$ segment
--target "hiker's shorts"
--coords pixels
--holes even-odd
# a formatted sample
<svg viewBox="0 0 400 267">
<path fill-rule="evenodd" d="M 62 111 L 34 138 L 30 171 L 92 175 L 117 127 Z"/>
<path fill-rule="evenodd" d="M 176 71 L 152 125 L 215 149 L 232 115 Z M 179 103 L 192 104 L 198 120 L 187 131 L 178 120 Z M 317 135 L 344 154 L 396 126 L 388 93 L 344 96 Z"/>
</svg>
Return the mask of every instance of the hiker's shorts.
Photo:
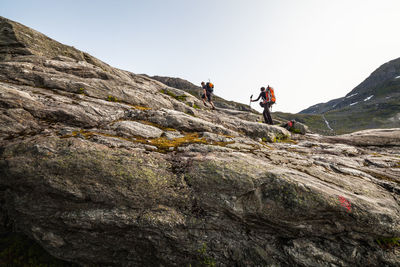
<svg viewBox="0 0 400 267">
<path fill-rule="evenodd" d="M 207 93 L 207 97 L 209 103 L 210 102 L 212 101 L 212 94 L 211 93 Z M 202 99 L 204 99 L 205 98 L 205 94 L 202 94 Z"/>
</svg>

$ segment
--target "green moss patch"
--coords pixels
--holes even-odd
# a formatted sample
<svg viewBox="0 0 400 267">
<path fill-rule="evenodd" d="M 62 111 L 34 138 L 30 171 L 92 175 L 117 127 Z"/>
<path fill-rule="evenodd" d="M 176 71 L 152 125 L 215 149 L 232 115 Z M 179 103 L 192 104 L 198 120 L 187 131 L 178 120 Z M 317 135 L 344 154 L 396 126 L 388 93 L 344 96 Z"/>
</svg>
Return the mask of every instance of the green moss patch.
<svg viewBox="0 0 400 267">
<path fill-rule="evenodd" d="M 396 247 L 400 247 L 400 237 L 392 237 L 388 238 L 380 238 L 376 239 L 376 241 L 381 248 L 386 249 L 392 249 Z"/>
<path fill-rule="evenodd" d="M 202 109 L 194 103 L 193 106 L 193 108 L 198 109 Z"/>
<path fill-rule="evenodd" d="M 84 94 L 86 94 L 85 89 L 86 88 L 81 88 L 83 87 L 79 88 L 77 93 L 80 94 L 86 95 Z"/>
<path fill-rule="evenodd" d="M 203 266 L 215 267 L 216 266 L 216 262 L 215 261 L 212 257 L 208 256 L 207 249 L 207 247 L 205 243 L 203 243 L 203 246 L 199 249 L 197 251 L 198 259 L 199 261 L 202 265 Z"/>
<path fill-rule="evenodd" d="M 106 100 L 110 102 L 119 102 L 119 101 L 115 96 L 109 95 L 108 96 Z"/>
</svg>

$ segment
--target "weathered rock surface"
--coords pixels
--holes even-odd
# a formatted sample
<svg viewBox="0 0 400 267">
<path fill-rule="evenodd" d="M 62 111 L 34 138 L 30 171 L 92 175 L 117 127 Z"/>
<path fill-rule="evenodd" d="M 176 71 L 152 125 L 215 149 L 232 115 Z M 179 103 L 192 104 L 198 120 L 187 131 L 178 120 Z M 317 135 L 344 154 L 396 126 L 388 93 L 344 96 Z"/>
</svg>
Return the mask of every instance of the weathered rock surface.
<svg viewBox="0 0 400 267">
<path fill-rule="evenodd" d="M 344 135 L 333 137 L 329 137 L 329 139 L 335 142 L 341 142 L 361 146 L 400 146 L 400 141 L 398 128 L 393 129 L 378 129 L 366 130 Z"/>
<path fill-rule="evenodd" d="M 112 125 L 112 127 L 118 134 L 122 136 L 131 137 L 140 136 L 146 138 L 156 138 L 161 137 L 162 133 L 164 132 L 160 129 L 156 127 L 133 121 L 119 121 Z"/>
<path fill-rule="evenodd" d="M 116 69 L 78 50 L 63 45 L 19 24 L 0 17 L 0 161 L 0 233 L 14 231 L 23 233 L 36 241 L 55 257 L 84 266 L 198 266 L 206 265 L 229 266 L 398 266 L 400 262 L 399 240 L 400 232 L 400 129 L 363 132 L 329 138 L 313 134 L 295 135 L 280 127 L 258 123 L 254 114 L 240 111 L 197 109 L 193 104 L 203 106 L 196 98 L 143 76 Z"/>
</svg>

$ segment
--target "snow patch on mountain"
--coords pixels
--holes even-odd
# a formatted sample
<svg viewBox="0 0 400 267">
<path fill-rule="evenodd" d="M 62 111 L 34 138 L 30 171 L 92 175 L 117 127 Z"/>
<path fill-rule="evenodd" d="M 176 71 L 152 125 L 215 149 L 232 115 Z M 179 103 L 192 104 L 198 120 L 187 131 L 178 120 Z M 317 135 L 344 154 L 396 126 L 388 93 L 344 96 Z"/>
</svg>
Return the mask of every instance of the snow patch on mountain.
<svg viewBox="0 0 400 267">
<path fill-rule="evenodd" d="M 346 98 L 350 98 L 358 94 L 359 93 L 356 93 L 351 95 L 346 97 Z"/>
<path fill-rule="evenodd" d="M 372 95 L 364 99 L 364 101 L 367 101 L 371 99 L 374 95 Z"/>
<path fill-rule="evenodd" d="M 332 131 L 333 131 L 333 130 L 330 125 L 328 121 L 326 119 L 324 115 L 322 116 L 328 128 Z"/>
</svg>

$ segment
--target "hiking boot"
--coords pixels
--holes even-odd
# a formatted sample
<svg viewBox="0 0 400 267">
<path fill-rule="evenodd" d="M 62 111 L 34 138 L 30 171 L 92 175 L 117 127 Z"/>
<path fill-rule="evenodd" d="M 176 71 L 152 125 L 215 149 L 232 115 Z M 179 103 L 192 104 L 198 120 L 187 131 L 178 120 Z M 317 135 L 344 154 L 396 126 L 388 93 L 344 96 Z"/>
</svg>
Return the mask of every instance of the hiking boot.
<svg viewBox="0 0 400 267">
<path fill-rule="evenodd" d="M 205 101 L 204 104 L 205 106 L 209 106 L 208 105 Z"/>
</svg>

